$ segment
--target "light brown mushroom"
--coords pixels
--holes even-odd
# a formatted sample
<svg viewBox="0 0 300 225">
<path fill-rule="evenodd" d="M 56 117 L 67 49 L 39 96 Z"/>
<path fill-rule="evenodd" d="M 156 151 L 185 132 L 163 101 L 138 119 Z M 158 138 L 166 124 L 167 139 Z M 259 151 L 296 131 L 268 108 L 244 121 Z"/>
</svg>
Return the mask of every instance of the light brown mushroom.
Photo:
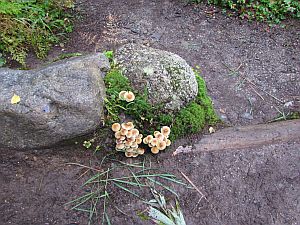
<svg viewBox="0 0 300 225">
<path fill-rule="evenodd" d="M 149 144 L 148 143 L 146 136 L 143 140 L 144 145 L 145 144 Z"/>
<path fill-rule="evenodd" d="M 166 147 L 166 142 L 162 141 L 157 144 L 157 148 L 160 150 L 164 150 Z"/>
<path fill-rule="evenodd" d="M 126 147 L 125 146 L 122 142 L 122 144 L 118 144 L 116 145 L 116 149 L 121 150 L 122 150 Z"/>
<path fill-rule="evenodd" d="M 162 133 L 160 133 L 156 135 L 156 137 L 159 141 L 163 141 L 165 137 Z"/>
<path fill-rule="evenodd" d="M 118 139 L 122 138 L 120 137 L 122 136 L 120 131 L 117 131 L 115 134 L 115 138 Z"/>
<path fill-rule="evenodd" d="M 170 146 L 171 144 L 171 142 L 168 138 L 166 141 L 166 146 Z"/>
<path fill-rule="evenodd" d="M 124 96 L 127 91 L 121 91 L 119 94 L 119 99 L 124 100 L 125 100 Z"/>
<path fill-rule="evenodd" d="M 151 142 L 150 142 L 152 146 L 156 146 L 158 144 L 159 140 L 157 138 L 153 138 Z"/>
<path fill-rule="evenodd" d="M 149 135 L 146 137 L 147 143 L 151 143 L 152 139 L 153 141 L 153 136 L 151 135 Z"/>
<path fill-rule="evenodd" d="M 152 153 L 155 154 L 159 153 L 159 149 L 156 147 L 152 147 L 151 150 Z"/>
<path fill-rule="evenodd" d="M 124 98 L 127 102 L 131 102 L 134 101 L 135 97 L 134 93 L 130 91 L 129 91 L 124 94 Z"/>
<path fill-rule="evenodd" d="M 154 131 L 154 137 L 158 136 L 156 135 L 160 133 L 159 131 L 158 131 Z"/>
<path fill-rule="evenodd" d="M 131 130 L 133 136 L 136 137 L 140 134 L 139 133 L 138 129 L 135 129 L 135 128 Z"/>
<path fill-rule="evenodd" d="M 125 152 L 125 156 L 128 157 L 132 157 L 133 155 L 133 153 L 131 152 Z"/>
<path fill-rule="evenodd" d="M 135 141 L 137 144 L 141 144 L 142 143 L 142 139 L 138 137 L 138 139 L 137 137 Z"/>
<path fill-rule="evenodd" d="M 121 129 L 121 125 L 119 123 L 116 123 L 112 124 L 112 125 L 111 129 L 115 132 L 119 131 Z"/>
<path fill-rule="evenodd" d="M 132 131 L 133 130 L 129 130 L 127 134 L 126 135 L 127 139 L 128 138 L 134 137 Z"/>
<path fill-rule="evenodd" d="M 128 132 L 128 130 L 123 128 L 120 130 L 121 134 L 121 135 L 125 136 Z"/>
<path fill-rule="evenodd" d="M 164 126 L 161 128 L 161 132 L 164 136 L 168 137 L 170 133 L 171 130 L 170 129 L 168 126 Z"/>
<path fill-rule="evenodd" d="M 146 149 L 140 148 L 138 148 L 137 151 L 137 153 L 141 155 L 144 154 L 145 150 Z"/>
</svg>

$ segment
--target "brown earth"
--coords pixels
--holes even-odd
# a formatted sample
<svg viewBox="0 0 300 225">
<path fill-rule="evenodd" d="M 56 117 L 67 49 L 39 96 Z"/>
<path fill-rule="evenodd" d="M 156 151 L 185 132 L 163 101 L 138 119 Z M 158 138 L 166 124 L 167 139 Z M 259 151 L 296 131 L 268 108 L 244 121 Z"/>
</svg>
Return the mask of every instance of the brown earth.
<svg viewBox="0 0 300 225">
<path fill-rule="evenodd" d="M 208 86 L 208 91 L 214 102 L 216 110 L 229 125 L 244 125 L 265 123 L 278 115 L 278 111 L 288 113 L 290 108 L 284 107 L 284 103 L 291 101 L 297 103 L 300 93 L 300 22 L 291 20 L 286 23 L 286 28 L 270 28 L 266 25 L 251 23 L 223 15 L 219 9 L 203 5 L 197 6 L 186 5 L 178 0 L 151 1 L 135 0 L 128 1 L 88 0 L 77 3 L 83 17 L 76 24 L 75 29 L 65 46 L 54 48 L 49 57 L 48 62 L 62 53 L 101 51 L 114 48 L 122 43 L 131 42 L 140 42 L 179 54 L 193 66 L 199 65 Z M 182 178 L 181 170 L 207 197 L 199 202 L 200 196 L 197 191 L 175 186 L 187 223 L 197 225 L 206 224 L 239 225 L 243 224 L 280 225 L 300 224 L 300 139 L 297 135 L 279 142 L 244 147 L 238 150 L 203 151 L 198 144 L 197 151 L 172 156 L 172 152 L 178 147 L 198 143 L 199 134 L 179 141 L 173 145 L 171 150 L 157 156 L 146 155 L 145 158 L 152 161 L 153 167 L 159 167 Z M 89 177 L 84 168 L 65 164 L 70 162 L 97 167 L 106 151 L 94 154 L 89 150 L 85 150 L 79 145 L 56 148 L 51 150 L 19 152 L 7 149 L 0 149 L 0 225 L 27 225 L 55 224 L 62 225 L 87 224 L 88 216 L 84 213 L 70 210 L 64 204 L 79 195 L 90 191 L 79 186 Z M 146 207 L 141 201 L 113 186 L 108 212 L 113 224 L 153 224 L 142 220 L 135 214 Z M 28 65 L 33 68 L 42 64 L 35 59 L 30 57 Z M 117 159 L 130 163 L 143 160 L 142 158 L 133 160 L 117 155 Z M 143 195 L 149 200 L 149 190 L 142 190 Z M 118 170 L 113 176 L 119 176 L 127 172 Z M 108 162 L 99 169 L 110 167 L 114 163 Z M 270 129 L 268 134 L 276 134 L 276 130 Z M 164 193 L 170 198 L 170 194 Z"/>
</svg>

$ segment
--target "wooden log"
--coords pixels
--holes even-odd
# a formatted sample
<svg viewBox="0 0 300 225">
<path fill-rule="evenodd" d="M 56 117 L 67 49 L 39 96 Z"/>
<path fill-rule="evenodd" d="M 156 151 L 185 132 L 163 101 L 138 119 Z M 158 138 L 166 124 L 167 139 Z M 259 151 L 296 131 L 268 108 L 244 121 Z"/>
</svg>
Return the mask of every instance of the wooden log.
<svg viewBox="0 0 300 225">
<path fill-rule="evenodd" d="M 291 141 L 300 141 L 300 119 L 292 120 L 272 123 L 247 126 L 226 128 L 215 133 L 209 135 L 205 135 L 198 143 L 196 143 L 192 151 L 209 151 L 222 150 L 239 149 L 252 148 L 267 145 L 286 142 Z"/>
</svg>

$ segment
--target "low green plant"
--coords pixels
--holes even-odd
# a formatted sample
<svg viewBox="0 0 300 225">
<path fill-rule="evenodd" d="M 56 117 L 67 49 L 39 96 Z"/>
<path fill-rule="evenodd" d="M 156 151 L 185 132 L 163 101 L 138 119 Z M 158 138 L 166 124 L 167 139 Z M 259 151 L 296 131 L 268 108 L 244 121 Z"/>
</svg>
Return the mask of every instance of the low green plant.
<svg viewBox="0 0 300 225">
<path fill-rule="evenodd" d="M 224 8 L 227 8 L 233 10 L 238 13 L 241 17 L 246 19 L 253 20 L 268 22 L 270 24 L 278 23 L 288 17 L 300 18 L 300 0 L 190 0 L 190 2 L 199 3 L 204 1 L 209 4 L 213 4 L 218 5 Z"/>
<path fill-rule="evenodd" d="M 33 50 L 38 58 L 44 58 L 49 50 L 52 44 L 59 42 L 65 33 L 73 31 L 72 30 L 71 16 L 65 11 L 73 7 L 73 0 L 30 0 L 26 1 L 20 0 L 0 0 L 0 51 L 11 55 L 13 60 L 15 60 L 24 66 L 25 64 L 26 57 L 30 49 Z"/>
</svg>

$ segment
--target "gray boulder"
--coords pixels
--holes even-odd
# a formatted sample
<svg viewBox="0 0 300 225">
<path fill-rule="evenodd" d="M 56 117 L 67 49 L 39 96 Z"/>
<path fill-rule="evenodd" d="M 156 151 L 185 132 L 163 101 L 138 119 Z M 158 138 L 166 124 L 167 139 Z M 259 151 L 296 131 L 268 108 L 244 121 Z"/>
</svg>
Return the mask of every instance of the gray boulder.
<svg viewBox="0 0 300 225">
<path fill-rule="evenodd" d="M 48 147 L 56 144 L 62 141 L 77 137 L 88 133 L 96 129 L 101 123 L 105 93 L 105 88 L 103 80 L 105 73 L 110 67 L 107 58 L 102 54 L 95 54 L 86 56 L 74 58 L 57 62 L 44 68 L 33 70 L 22 70 L 0 69 L 0 147 L 20 149 L 27 149 Z M 11 100 L 13 93 L 21 97 L 19 104 L 11 104 Z"/>
<path fill-rule="evenodd" d="M 147 89 L 149 100 L 153 105 L 162 103 L 166 111 L 176 111 L 195 98 L 198 92 L 198 87 L 194 72 L 184 59 L 177 55 L 169 52 L 148 47 L 136 44 L 127 44 L 117 50 L 115 55 L 116 63 L 123 69 L 123 73 L 130 81 L 133 87 L 142 93 Z"/>
</svg>

